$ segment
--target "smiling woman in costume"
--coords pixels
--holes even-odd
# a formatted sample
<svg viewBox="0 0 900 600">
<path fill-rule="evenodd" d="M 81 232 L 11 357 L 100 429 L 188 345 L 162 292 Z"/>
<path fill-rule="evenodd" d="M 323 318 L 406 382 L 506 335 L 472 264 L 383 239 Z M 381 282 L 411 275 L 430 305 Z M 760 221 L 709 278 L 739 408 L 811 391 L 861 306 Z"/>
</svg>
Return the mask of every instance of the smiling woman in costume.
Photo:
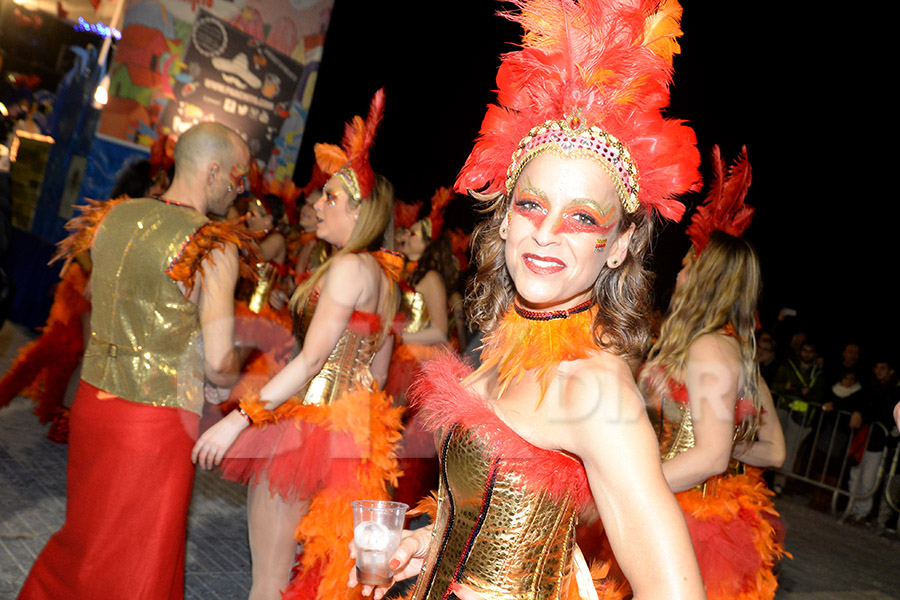
<svg viewBox="0 0 900 600">
<path fill-rule="evenodd" d="M 772 566 L 785 553 L 776 535 L 777 514 L 758 467 L 779 467 L 784 460 L 785 442 L 766 383 L 759 375 L 755 339 L 757 303 L 761 287 L 760 265 L 754 248 L 740 237 L 749 225 L 754 209 L 743 202 L 752 176 L 745 149 L 727 176 L 717 147 L 713 148 L 713 178 L 705 202 L 698 208 L 687 231 L 692 243 L 679 276 L 669 312 L 639 380 L 648 403 L 648 411 L 659 436 L 664 475 L 685 513 L 709 599 L 772 600 L 777 586 Z"/>
<path fill-rule="evenodd" d="M 290 362 L 255 394 L 244 396 L 239 407 L 202 435 L 194 448 L 193 459 L 206 469 L 222 463 L 225 478 L 248 483 L 248 515 L 253 581 L 251 600 L 330 598 L 346 593 L 345 583 L 352 564 L 346 554 L 346 540 L 352 537 L 351 500 L 387 498 L 386 484 L 396 485 L 398 472 L 393 448 L 400 435 L 400 410 L 391 408 L 390 398 L 377 390 L 385 379 L 391 350 L 390 328 L 399 303 L 397 283 L 403 260 L 391 253 L 377 251 L 393 211 L 393 188 L 387 180 L 373 172 L 367 155 L 383 110 L 383 91 L 374 97 L 367 120 L 356 116 L 346 128 L 342 147 L 320 144 L 315 147 L 318 162 L 331 176 L 315 205 L 318 236 L 339 250 L 297 288 L 291 300 L 299 351 Z M 291 573 L 299 542 L 303 557 Z"/>
<path fill-rule="evenodd" d="M 408 532 L 392 560 L 396 579 L 418 575 L 412 598 L 570 599 L 599 597 L 573 537 L 579 516 L 595 504 L 636 598 L 703 599 L 702 583 L 682 515 L 662 475 L 657 444 L 631 370 L 645 349 L 650 279 L 645 263 L 655 214 L 679 219 L 684 207 L 670 198 L 697 183 L 699 158 L 693 132 L 680 122 L 663 118 L 681 10 L 677 2 L 519 1 L 510 18 L 524 25 L 523 49 L 504 55 L 498 76 L 499 106 L 489 106 L 478 141 L 457 181 L 457 190 L 476 190 L 490 216 L 475 232 L 477 269 L 471 298 L 471 320 L 486 333 L 481 367 L 473 372 L 451 356 L 430 362 L 411 392 L 428 427 L 435 433 L 441 467 L 433 527 Z M 615 597 L 616 591 L 602 584 L 603 598 Z"/>
</svg>

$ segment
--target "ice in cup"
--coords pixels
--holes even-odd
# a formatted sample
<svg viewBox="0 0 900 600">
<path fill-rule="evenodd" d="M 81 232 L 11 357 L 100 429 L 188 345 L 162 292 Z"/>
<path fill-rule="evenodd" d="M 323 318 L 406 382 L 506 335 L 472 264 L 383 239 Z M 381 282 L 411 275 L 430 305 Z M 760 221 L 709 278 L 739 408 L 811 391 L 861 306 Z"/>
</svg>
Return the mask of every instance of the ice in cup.
<svg viewBox="0 0 900 600">
<path fill-rule="evenodd" d="M 409 508 L 406 504 L 392 501 L 372 500 L 352 501 L 354 525 L 354 542 L 356 549 L 356 559 L 357 579 L 361 584 L 377 586 L 390 585 L 394 573 L 388 565 L 392 555 L 399 545 L 406 512 Z"/>
</svg>

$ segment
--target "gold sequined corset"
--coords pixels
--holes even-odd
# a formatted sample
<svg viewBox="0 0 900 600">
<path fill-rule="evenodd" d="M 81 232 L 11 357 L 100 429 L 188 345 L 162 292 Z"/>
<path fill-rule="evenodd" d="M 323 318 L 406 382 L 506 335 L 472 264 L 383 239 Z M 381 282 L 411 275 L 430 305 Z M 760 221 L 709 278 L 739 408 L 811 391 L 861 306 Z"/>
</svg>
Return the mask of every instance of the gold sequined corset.
<svg viewBox="0 0 900 600">
<path fill-rule="evenodd" d="M 403 331 L 405 334 L 416 333 L 430 327 L 430 318 L 423 295 L 413 290 L 404 290 L 401 296 L 400 313 L 407 319 L 407 324 Z"/>
<path fill-rule="evenodd" d="M 302 398 L 304 404 L 321 405 L 328 405 L 336 401 L 346 392 L 357 387 L 370 388 L 375 384 L 370 368 L 379 347 L 381 320 L 377 315 L 355 311 L 352 316 L 347 328 L 341 336 L 319 373 L 294 397 Z M 313 293 L 310 297 L 300 314 L 295 316 L 295 336 L 298 340 L 297 349 L 301 348 L 319 300 L 319 293 Z"/>
<path fill-rule="evenodd" d="M 165 271 L 179 257 L 183 247 L 208 218 L 189 208 L 171 205 L 152 199 L 136 199 L 114 206 L 98 227 L 91 250 L 93 269 L 91 277 L 92 293 L 91 334 L 84 356 L 82 378 L 90 384 L 127 400 L 156 405 L 183 408 L 199 414 L 203 403 L 202 383 L 204 379 L 198 310 L 195 304 L 185 299 L 183 292 Z"/>
<path fill-rule="evenodd" d="M 527 458 L 509 463 L 507 459 L 491 457 L 490 449 L 495 445 L 489 440 L 474 436 L 460 425 L 454 425 L 443 437 L 441 443 L 441 471 L 437 513 L 429 552 L 416 586 L 413 600 L 434 600 L 445 597 L 451 583 L 458 581 L 471 586 L 487 599 L 546 600 L 566 598 L 574 572 L 573 557 L 578 509 L 573 495 L 555 496 L 524 479 L 523 472 L 541 458 Z M 567 460 L 578 461 L 566 455 L 555 453 Z"/>
<path fill-rule="evenodd" d="M 664 462 L 695 446 L 695 441 L 688 393 L 684 384 L 674 381 L 669 381 L 665 393 L 650 392 L 646 394 L 648 415 L 658 436 L 661 459 Z M 736 473 L 739 469 L 739 462 L 733 459 L 726 473 Z"/>
</svg>

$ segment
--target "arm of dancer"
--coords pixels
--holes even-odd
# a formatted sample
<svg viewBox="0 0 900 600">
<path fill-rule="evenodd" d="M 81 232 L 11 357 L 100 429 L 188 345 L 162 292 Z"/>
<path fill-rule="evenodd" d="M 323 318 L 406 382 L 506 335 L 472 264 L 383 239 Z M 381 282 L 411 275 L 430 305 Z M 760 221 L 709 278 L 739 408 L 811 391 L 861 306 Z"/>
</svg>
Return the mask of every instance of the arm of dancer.
<svg viewBox="0 0 900 600">
<path fill-rule="evenodd" d="M 194 285 L 194 290 L 199 290 L 197 301 L 204 349 L 204 366 L 207 379 L 216 386 L 229 387 L 235 383 L 240 373 L 242 358 L 234 345 L 234 292 L 239 273 L 239 262 L 237 250 L 232 244 L 221 248 L 214 248 L 203 261 L 202 277 L 198 271 L 197 277 L 202 279 L 199 285 Z"/>
<path fill-rule="evenodd" d="M 403 342 L 407 343 L 427 345 L 447 342 L 448 319 L 447 296 L 445 286 L 441 277 L 436 271 L 428 271 L 422 279 L 416 286 L 416 291 L 423 296 L 430 320 L 430 326 L 420 331 L 403 335 Z"/>
<path fill-rule="evenodd" d="M 663 463 L 663 472 L 672 491 L 678 492 L 693 488 L 709 478 L 725 471 L 731 459 L 734 430 L 734 418 L 740 372 L 740 362 L 737 341 L 727 336 L 713 333 L 701 336 L 691 344 L 684 369 L 684 381 L 690 400 L 690 411 L 694 435 L 694 446 Z"/>
<path fill-rule="evenodd" d="M 299 354 L 268 382 L 260 391 L 260 400 L 268 410 L 273 410 L 299 391 L 319 372 L 345 330 L 357 305 L 368 300 L 371 275 L 357 255 L 349 254 L 335 261 L 324 278 L 317 307 L 305 338 L 305 342 Z M 206 470 L 218 465 L 239 434 L 250 424 L 245 415 L 238 410 L 234 410 L 200 436 L 192 451 L 192 460 Z"/>
<path fill-rule="evenodd" d="M 760 376 L 758 382 L 761 405 L 760 423 L 756 440 L 749 442 L 742 442 L 736 445 L 733 454 L 734 458 L 753 466 L 779 468 L 785 461 L 785 442 L 783 432 L 776 411 L 772 395 L 764 379 Z"/>
<path fill-rule="evenodd" d="M 591 360 L 590 368 L 580 370 L 566 381 L 563 398 L 549 418 L 544 419 L 554 438 L 562 442 L 561 448 L 578 456 L 584 464 L 591 490 L 614 553 L 633 589 L 635 599 L 658 598 L 680 599 L 705 597 L 703 585 L 683 515 L 662 474 L 657 441 L 629 368 L 624 360 L 607 356 L 605 360 Z"/>
</svg>

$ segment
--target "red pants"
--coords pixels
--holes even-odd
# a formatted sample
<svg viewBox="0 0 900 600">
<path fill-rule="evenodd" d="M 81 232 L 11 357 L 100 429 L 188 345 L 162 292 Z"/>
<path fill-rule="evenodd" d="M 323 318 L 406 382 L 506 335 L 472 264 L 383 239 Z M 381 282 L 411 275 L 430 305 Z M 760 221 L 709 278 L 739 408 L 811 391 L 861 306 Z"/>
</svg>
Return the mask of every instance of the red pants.
<svg viewBox="0 0 900 600">
<path fill-rule="evenodd" d="M 142 404 L 123 400 L 81 381 L 71 411 L 71 427 L 67 473 L 66 523 L 51 538 L 35 562 L 19 596 L 19 600 L 32 599 L 174 600 L 183 598 L 186 525 L 194 471 L 189 455 L 197 435 L 199 416 L 183 410 Z"/>
</svg>

